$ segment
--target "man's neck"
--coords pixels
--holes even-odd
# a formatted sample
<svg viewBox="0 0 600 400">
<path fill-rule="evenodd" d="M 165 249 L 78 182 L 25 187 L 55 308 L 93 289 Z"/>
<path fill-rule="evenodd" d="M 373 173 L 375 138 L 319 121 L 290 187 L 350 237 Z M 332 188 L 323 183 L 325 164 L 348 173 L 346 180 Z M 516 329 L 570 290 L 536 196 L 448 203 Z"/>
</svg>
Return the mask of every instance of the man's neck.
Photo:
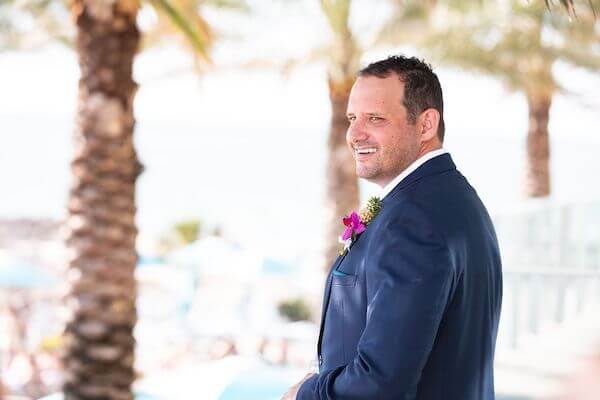
<svg viewBox="0 0 600 400">
<path fill-rule="evenodd" d="M 442 150 L 443 148 L 442 144 L 437 141 L 436 140 L 434 144 L 430 144 L 429 142 L 422 148 L 421 148 L 417 158 L 415 162 L 427 154 L 438 150 Z"/>
</svg>

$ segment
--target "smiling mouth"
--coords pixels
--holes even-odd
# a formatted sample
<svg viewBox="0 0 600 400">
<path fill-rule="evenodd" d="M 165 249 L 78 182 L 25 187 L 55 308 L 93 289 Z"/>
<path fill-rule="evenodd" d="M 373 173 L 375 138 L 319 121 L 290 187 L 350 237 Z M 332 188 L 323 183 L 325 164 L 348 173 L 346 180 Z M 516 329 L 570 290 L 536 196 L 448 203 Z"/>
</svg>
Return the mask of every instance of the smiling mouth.
<svg viewBox="0 0 600 400">
<path fill-rule="evenodd" d="M 355 148 L 354 151 L 357 158 L 361 156 L 365 157 L 364 156 L 375 153 L 378 150 L 375 148 Z"/>
</svg>

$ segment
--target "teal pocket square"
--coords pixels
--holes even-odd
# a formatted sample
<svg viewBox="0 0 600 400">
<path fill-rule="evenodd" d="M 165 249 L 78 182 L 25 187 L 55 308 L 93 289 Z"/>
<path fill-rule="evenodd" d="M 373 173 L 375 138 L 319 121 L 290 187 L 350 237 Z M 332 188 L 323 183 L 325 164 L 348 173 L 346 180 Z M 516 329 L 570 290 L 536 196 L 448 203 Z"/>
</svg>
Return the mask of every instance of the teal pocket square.
<svg viewBox="0 0 600 400">
<path fill-rule="evenodd" d="M 345 273 L 341 271 L 335 270 L 332 271 L 333 275 L 338 276 L 349 276 L 350 274 Z"/>
</svg>

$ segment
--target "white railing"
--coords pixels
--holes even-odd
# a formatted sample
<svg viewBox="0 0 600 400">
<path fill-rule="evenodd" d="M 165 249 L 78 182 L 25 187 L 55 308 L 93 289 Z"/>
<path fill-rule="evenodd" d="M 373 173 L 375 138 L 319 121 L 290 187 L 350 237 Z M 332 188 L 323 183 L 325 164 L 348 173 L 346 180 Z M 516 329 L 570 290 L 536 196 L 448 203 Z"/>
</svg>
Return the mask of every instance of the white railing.
<svg viewBox="0 0 600 400">
<path fill-rule="evenodd" d="M 527 336 L 543 334 L 546 330 L 551 329 L 583 315 L 587 312 L 596 312 L 600 307 L 600 271 L 592 271 L 584 269 L 575 270 L 567 268 L 526 268 L 504 271 L 504 297 L 498 342 L 499 347 L 517 348 L 521 340 Z"/>
<path fill-rule="evenodd" d="M 600 270 L 600 203 L 574 204 L 557 204 L 546 201 L 533 201 L 508 214 L 494 216 L 494 222 L 501 248 L 501 252 L 504 266 L 525 265 L 529 268 L 542 267 L 551 267 L 565 269 L 591 269 Z"/>
<path fill-rule="evenodd" d="M 547 331 L 568 323 L 572 319 L 583 315 L 588 311 L 600 308 L 600 203 L 576 204 L 557 204 L 547 200 L 533 200 L 508 214 L 495 216 L 494 221 L 500 245 L 504 269 L 504 287 L 503 306 L 498 339 L 498 347 L 517 348 L 524 338 L 543 334 Z"/>
</svg>

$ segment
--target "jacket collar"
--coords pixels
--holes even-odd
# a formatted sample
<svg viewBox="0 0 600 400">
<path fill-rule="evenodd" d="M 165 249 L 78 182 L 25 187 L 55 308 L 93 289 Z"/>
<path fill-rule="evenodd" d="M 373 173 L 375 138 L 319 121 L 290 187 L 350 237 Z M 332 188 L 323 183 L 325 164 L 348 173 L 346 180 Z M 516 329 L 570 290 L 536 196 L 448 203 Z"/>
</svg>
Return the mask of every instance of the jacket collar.
<svg viewBox="0 0 600 400">
<path fill-rule="evenodd" d="M 433 175 L 452 170 L 456 170 L 456 166 L 453 161 L 449 153 L 446 153 L 430 159 L 406 177 L 384 197 L 383 201 L 392 198 L 404 188 L 423 178 Z"/>
</svg>

